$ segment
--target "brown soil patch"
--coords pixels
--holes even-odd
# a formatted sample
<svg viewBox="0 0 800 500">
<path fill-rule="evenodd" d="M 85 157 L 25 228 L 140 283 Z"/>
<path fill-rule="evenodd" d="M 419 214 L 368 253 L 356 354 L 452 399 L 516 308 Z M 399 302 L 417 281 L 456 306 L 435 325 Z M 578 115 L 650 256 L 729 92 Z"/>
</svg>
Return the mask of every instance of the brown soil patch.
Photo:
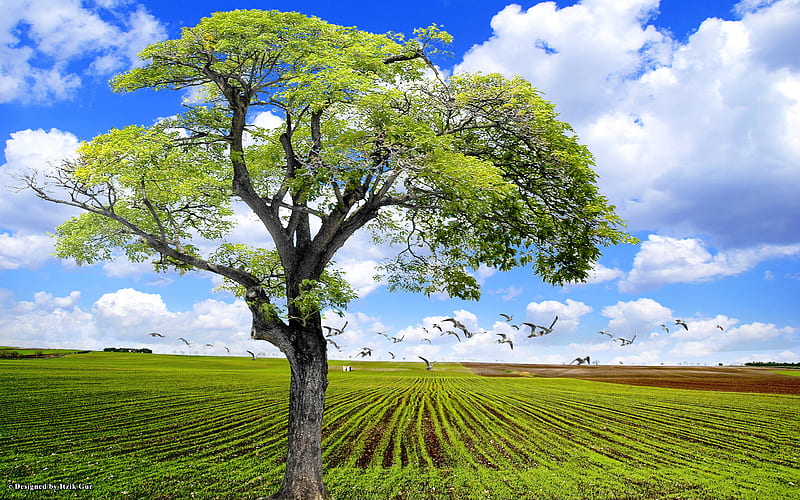
<svg viewBox="0 0 800 500">
<path fill-rule="evenodd" d="M 562 377 L 634 385 L 686 389 L 738 392 L 746 392 L 800 395 L 800 377 L 780 374 L 765 368 L 747 367 L 621 366 L 602 365 L 590 366 L 479 363 L 461 363 L 478 375 L 493 377 Z"/>
</svg>

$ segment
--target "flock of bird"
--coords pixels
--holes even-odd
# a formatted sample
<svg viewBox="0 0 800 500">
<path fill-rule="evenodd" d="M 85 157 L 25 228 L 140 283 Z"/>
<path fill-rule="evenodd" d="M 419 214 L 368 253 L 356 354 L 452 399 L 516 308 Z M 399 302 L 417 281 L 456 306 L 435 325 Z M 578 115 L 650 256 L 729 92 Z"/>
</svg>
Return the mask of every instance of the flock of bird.
<svg viewBox="0 0 800 500">
<path fill-rule="evenodd" d="M 421 342 L 431 344 L 431 337 L 437 330 L 440 336 L 454 336 L 458 342 L 471 338 L 478 333 L 490 333 L 485 330 L 471 331 L 464 323 L 453 317 L 447 317 L 429 327 L 421 327 L 427 336 L 422 338 Z M 529 322 L 512 323 L 514 315 L 499 313 L 513 329 L 518 330 L 524 327 L 528 330 L 527 338 L 535 338 L 552 333 L 559 318 L 556 316 L 548 326 L 540 325 Z M 339 328 L 324 325 L 326 341 L 340 351 L 345 348 L 332 338 L 343 334 L 348 322 Z M 494 341 L 499 344 L 507 344 L 512 351 L 514 347 L 513 340 L 506 333 L 495 333 L 498 338 Z M 376 349 L 372 347 L 361 347 L 353 356 L 361 358 L 371 357 Z M 375 334 L 384 337 L 393 344 L 404 342 L 405 336 L 392 336 L 382 331 Z M 426 365 L 426 370 L 432 370 L 433 364 L 428 359 L 418 356 Z M 396 359 L 396 353 L 387 350 L 392 359 Z"/>
<path fill-rule="evenodd" d="M 422 326 L 422 330 L 429 336 L 421 339 L 431 345 L 430 337 L 433 330 L 438 330 L 440 336 L 454 336 L 458 342 L 462 342 L 462 337 L 466 339 L 472 338 L 476 333 L 490 333 L 485 330 L 471 331 L 460 321 L 453 317 L 447 317 L 432 325 L 431 329 Z M 524 327 L 528 329 L 527 338 L 537 338 L 552 333 L 559 318 L 557 314 L 549 326 L 526 322 L 512 323 L 514 315 L 499 313 L 510 327 L 518 331 Z M 349 322 L 345 322 L 340 328 L 323 325 L 326 341 L 340 351 L 344 346 L 340 346 L 331 338 L 343 334 Z M 606 330 L 599 330 L 599 334 L 606 336 L 621 346 L 629 346 L 637 339 L 637 333 L 628 339 L 615 336 Z M 504 333 L 494 333 L 498 338 L 495 343 L 502 344 L 508 344 L 511 350 L 515 349 L 512 338 Z M 363 347 L 354 355 L 361 358 L 372 357 L 375 348 L 369 347 Z M 385 332 L 377 332 L 377 334 L 396 344 L 404 341 L 405 335 L 399 337 L 390 335 Z M 590 356 L 579 357 L 568 363 L 590 364 Z M 674 322 L 677 327 L 681 327 L 688 331 L 690 326 L 683 320 L 677 318 Z M 422 356 L 418 356 L 425 364 L 428 371 L 434 367 L 432 362 Z M 152 337 L 167 338 L 162 333 L 152 332 L 148 335 Z M 182 336 L 177 338 L 191 348 L 192 343 Z M 671 329 L 664 323 L 660 324 L 661 329 L 668 333 Z M 256 355 L 251 350 L 246 351 L 255 361 Z M 396 353 L 387 350 L 392 359 L 396 359 Z M 716 328 L 724 332 L 724 328 L 717 323 Z M 223 346 L 227 353 L 231 352 L 227 346 Z M 214 347 L 213 344 L 207 343 L 206 347 Z"/>
<path fill-rule="evenodd" d="M 187 347 L 191 347 L 192 343 L 184 337 L 178 337 L 178 340 L 181 340 Z M 160 333 L 156 332 L 152 332 L 147 335 L 153 337 L 166 338 L 166 336 Z M 205 347 L 209 347 L 213 348 L 215 345 L 206 342 Z M 223 346 L 225 350 L 229 353 L 231 352 L 227 346 Z M 246 352 L 250 353 L 253 357 L 255 360 L 255 355 L 248 351 Z"/>
<path fill-rule="evenodd" d="M 634 334 L 632 338 L 628 339 L 617 337 L 605 330 L 600 330 L 598 333 L 609 337 L 612 341 L 619 342 L 620 346 L 626 346 L 631 345 L 635 340 L 638 334 Z M 688 325 L 683 319 L 675 319 L 674 324 L 678 327 L 682 327 L 686 331 L 690 330 Z M 658 326 L 667 333 L 671 332 L 670 331 L 669 327 L 663 323 Z M 718 324 L 714 326 L 722 332 L 724 332 L 724 327 Z"/>
</svg>

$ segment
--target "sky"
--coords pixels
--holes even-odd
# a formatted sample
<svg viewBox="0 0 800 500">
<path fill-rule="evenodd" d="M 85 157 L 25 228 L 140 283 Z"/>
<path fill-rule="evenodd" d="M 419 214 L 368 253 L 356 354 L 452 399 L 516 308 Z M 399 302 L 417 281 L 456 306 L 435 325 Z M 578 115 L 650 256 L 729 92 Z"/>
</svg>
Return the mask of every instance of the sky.
<svg viewBox="0 0 800 500">
<path fill-rule="evenodd" d="M 544 284 L 527 268 L 502 273 L 486 267 L 475 272 L 484 292 L 478 302 L 391 292 L 373 278 L 376 264 L 394 252 L 358 232 L 335 258 L 359 293 L 343 317 L 326 312 L 324 324 L 345 329 L 328 352 L 331 359 L 356 359 L 364 346 L 373 349 L 372 360 L 489 361 L 560 364 L 588 356 L 599 364 L 696 365 L 758 361 L 800 362 L 800 124 L 800 0 L 689 1 L 685 0 L 595 0 L 515 3 L 475 0 L 372 2 L 231 0 L 223 7 L 292 10 L 373 32 L 405 32 L 436 23 L 453 35 L 452 58 L 438 61 L 443 72 L 494 72 L 525 77 L 543 92 L 595 156 L 598 185 L 641 244 L 605 248 L 587 283 L 555 287 Z M 268 343 L 249 339 L 251 313 L 242 302 L 224 292 L 212 291 L 219 283 L 212 274 L 154 273 L 147 264 L 133 264 L 122 258 L 86 267 L 57 259 L 49 232 L 77 212 L 47 203 L 16 189 L 15 175 L 52 166 L 75 151 L 78 144 L 116 127 L 150 123 L 179 111 L 180 92 L 139 92 L 121 95 L 109 91 L 108 78 L 137 64 L 136 54 L 148 44 L 179 36 L 179 30 L 220 9 L 219 1 L 167 2 L 124 0 L 6 0 L 0 26 L 0 132 L 4 154 L 0 164 L 0 345 L 49 348 L 147 347 L 158 353 L 179 354 L 276 357 L 281 354 Z M 474 334 L 470 339 L 439 335 L 433 326 L 449 316 L 460 320 Z M 268 245 L 263 229 L 244 218 L 236 233 L 252 244 Z M 548 326 L 558 317 L 551 334 L 529 339 L 523 321 Z M 611 337 L 635 340 L 627 346 Z M 514 344 L 498 343 L 500 333 Z"/>
</svg>

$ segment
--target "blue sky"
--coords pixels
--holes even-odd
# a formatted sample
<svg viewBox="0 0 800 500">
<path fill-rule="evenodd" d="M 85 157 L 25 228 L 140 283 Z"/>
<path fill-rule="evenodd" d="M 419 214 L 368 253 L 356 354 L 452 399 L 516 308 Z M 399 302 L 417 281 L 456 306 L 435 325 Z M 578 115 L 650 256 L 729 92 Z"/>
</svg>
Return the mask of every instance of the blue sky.
<svg viewBox="0 0 800 500">
<path fill-rule="evenodd" d="M 800 196 L 800 135 L 800 1 L 587 0 L 557 3 L 437 0 L 423 3 L 232 1 L 224 7 L 291 10 L 375 32 L 405 31 L 437 22 L 455 36 L 452 59 L 439 61 L 442 71 L 497 72 L 526 77 L 545 93 L 595 155 L 600 187 L 642 243 L 606 249 L 588 283 L 556 288 L 543 284 L 527 269 L 504 273 L 480 269 L 483 297 L 477 302 L 389 293 L 372 279 L 375 263 L 391 255 L 394 249 L 372 245 L 367 235 L 357 235 L 336 258 L 360 293 L 343 319 L 329 314 L 325 321 L 332 326 L 348 325 L 329 357 L 346 359 L 365 347 L 374 348 L 374 359 L 400 359 L 471 360 L 562 363 L 587 355 L 603 364 L 714 364 L 764 360 L 800 362 Z M 147 44 L 173 36 L 219 8 L 219 2 L 198 1 L 179 7 L 173 2 L 137 1 L 10 0 L 0 25 L 0 130 L 4 143 L 0 198 L 0 345 L 101 349 L 110 346 L 149 347 L 161 353 L 226 354 L 245 355 L 248 348 L 263 356 L 278 356 L 274 347 L 249 339 L 249 311 L 231 296 L 214 292 L 213 276 L 159 274 L 121 259 L 84 268 L 54 259 L 48 232 L 73 213 L 13 190 L 13 174 L 46 167 L 71 153 L 79 142 L 130 123 L 148 124 L 177 112 L 182 94 L 166 92 L 116 95 L 108 90 L 107 78 L 136 64 L 134 55 Z M 423 331 L 449 315 L 482 332 L 463 343 Z M 532 339 L 506 325 L 499 313 L 513 314 L 515 320 L 546 324 L 560 317 L 552 334 Z M 598 333 L 600 329 L 636 341 L 625 347 Z M 515 340 L 514 349 L 496 342 L 502 332 Z M 376 332 L 406 338 L 394 346 Z M 259 234 L 257 227 L 243 223 L 241 235 Z M 166 339 L 148 337 L 150 331 L 164 332 Z M 674 324 L 677 318 L 688 322 L 688 331 Z M 177 337 L 191 339 L 189 348 Z"/>
</svg>

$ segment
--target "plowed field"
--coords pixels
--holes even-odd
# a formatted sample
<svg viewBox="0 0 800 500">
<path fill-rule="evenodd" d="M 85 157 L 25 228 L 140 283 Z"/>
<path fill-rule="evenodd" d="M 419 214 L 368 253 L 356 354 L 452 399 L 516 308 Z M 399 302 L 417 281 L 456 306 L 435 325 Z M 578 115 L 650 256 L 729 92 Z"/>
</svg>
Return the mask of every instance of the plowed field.
<svg viewBox="0 0 800 500">
<path fill-rule="evenodd" d="M 522 377 L 569 378 L 643 386 L 701 390 L 800 395 L 800 377 L 781 374 L 769 369 L 752 367 L 624 366 L 597 366 L 465 363 L 462 364 L 477 374 L 490 377 Z"/>
</svg>

